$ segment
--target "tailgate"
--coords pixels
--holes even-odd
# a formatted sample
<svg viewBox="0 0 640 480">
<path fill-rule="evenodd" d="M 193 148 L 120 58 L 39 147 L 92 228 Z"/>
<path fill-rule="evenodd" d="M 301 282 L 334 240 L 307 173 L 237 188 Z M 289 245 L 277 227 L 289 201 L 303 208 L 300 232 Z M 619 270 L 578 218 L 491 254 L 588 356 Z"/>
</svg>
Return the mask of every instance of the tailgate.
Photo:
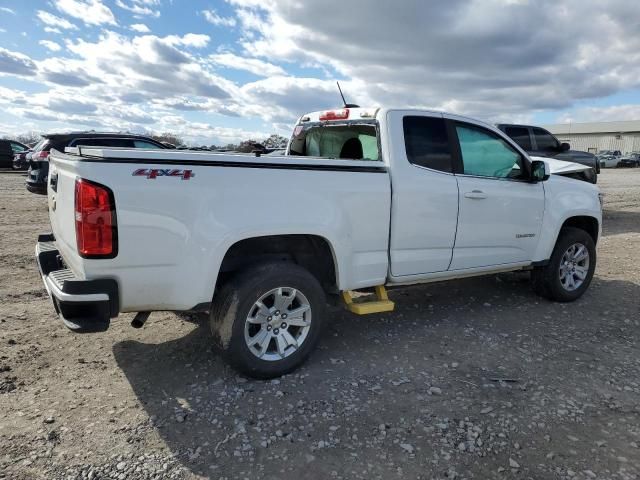
<svg viewBox="0 0 640 480">
<path fill-rule="evenodd" d="M 49 170 L 47 194 L 50 222 L 54 236 L 56 240 L 57 247 L 65 262 L 72 271 L 81 278 L 85 279 L 82 260 L 77 251 L 75 224 L 75 210 L 74 206 L 75 198 L 75 183 L 77 176 L 78 161 L 56 155 L 56 151 L 52 150 L 49 160 Z"/>
</svg>

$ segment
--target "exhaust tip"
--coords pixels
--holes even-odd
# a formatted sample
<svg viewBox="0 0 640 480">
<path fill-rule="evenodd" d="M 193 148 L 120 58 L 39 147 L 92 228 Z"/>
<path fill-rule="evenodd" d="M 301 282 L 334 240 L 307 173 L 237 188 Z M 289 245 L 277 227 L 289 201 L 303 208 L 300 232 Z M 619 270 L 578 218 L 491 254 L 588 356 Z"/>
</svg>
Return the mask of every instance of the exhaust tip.
<svg viewBox="0 0 640 480">
<path fill-rule="evenodd" d="M 132 327 L 137 329 L 142 328 L 148 319 L 150 315 L 151 312 L 147 311 L 145 312 L 138 312 L 131 322 Z"/>
</svg>

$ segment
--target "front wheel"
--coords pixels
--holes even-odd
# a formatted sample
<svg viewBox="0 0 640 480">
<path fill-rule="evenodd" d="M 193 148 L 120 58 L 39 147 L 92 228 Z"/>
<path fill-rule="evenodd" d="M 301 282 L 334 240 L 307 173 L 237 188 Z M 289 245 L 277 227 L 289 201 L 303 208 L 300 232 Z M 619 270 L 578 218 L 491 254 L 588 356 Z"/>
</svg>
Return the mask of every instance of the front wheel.
<svg viewBox="0 0 640 480">
<path fill-rule="evenodd" d="M 215 296 L 210 317 L 211 328 L 225 359 L 235 368 L 246 375 L 256 378 L 273 378 L 289 373 L 303 363 L 317 344 L 324 322 L 326 303 L 324 291 L 316 278 L 304 268 L 291 263 L 269 263 L 245 270 L 229 281 Z"/>
<path fill-rule="evenodd" d="M 534 289 L 538 294 L 548 299 L 563 302 L 568 302 L 576 300 L 584 294 L 592 280 L 596 264 L 596 251 L 594 242 L 590 235 L 584 230 L 572 227 L 565 227 L 561 231 L 548 264 L 543 267 L 538 267 L 533 270 L 531 276 Z"/>
</svg>

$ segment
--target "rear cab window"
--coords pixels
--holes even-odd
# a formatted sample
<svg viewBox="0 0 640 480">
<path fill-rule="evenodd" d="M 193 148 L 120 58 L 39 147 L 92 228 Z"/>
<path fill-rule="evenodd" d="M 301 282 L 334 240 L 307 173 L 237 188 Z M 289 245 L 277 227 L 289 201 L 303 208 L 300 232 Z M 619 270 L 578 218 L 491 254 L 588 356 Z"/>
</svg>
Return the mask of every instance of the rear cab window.
<svg viewBox="0 0 640 480">
<path fill-rule="evenodd" d="M 445 120 L 440 117 L 410 116 L 403 117 L 403 126 L 406 154 L 408 160 L 411 164 L 442 172 L 453 173 L 453 157 Z"/>
<path fill-rule="evenodd" d="M 380 160 L 379 140 L 377 122 L 373 121 L 366 121 L 354 120 L 352 121 L 326 122 L 315 122 L 299 125 L 295 129 L 289 148 L 289 155 L 339 159 L 364 160 L 376 161 Z"/>
</svg>

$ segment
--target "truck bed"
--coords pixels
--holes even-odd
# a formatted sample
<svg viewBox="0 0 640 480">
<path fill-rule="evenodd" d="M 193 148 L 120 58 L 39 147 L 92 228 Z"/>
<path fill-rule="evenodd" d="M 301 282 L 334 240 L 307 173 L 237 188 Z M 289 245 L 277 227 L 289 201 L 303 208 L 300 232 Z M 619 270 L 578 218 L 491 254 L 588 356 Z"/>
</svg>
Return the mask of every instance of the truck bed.
<svg viewBox="0 0 640 480">
<path fill-rule="evenodd" d="M 255 156 L 238 154 L 87 147 L 75 147 L 64 152 L 52 151 L 48 193 L 51 223 L 57 246 L 66 266 L 81 279 L 112 278 L 119 284 L 120 311 L 186 310 L 211 301 L 220 266 L 225 254 L 234 244 L 247 238 L 274 235 L 316 235 L 327 240 L 332 247 L 337 267 L 338 287 L 342 290 L 383 284 L 387 276 L 390 205 L 390 179 L 383 162 L 300 157 Z M 118 234 L 118 254 L 112 259 L 87 259 L 79 256 L 76 244 L 74 218 L 74 185 L 78 177 L 112 189 L 115 202 Z"/>
</svg>

